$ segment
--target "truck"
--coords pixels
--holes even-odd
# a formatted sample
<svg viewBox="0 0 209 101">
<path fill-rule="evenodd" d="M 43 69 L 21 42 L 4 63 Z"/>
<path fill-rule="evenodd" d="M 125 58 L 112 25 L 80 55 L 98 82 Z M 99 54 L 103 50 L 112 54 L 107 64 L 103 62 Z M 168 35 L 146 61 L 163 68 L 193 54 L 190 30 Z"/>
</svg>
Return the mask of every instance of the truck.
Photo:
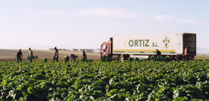
<svg viewBox="0 0 209 101">
<path fill-rule="evenodd" d="M 184 51 L 187 46 L 189 49 L 189 59 L 193 59 L 196 55 L 196 33 L 177 33 L 175 34 L 146 34 L 126 35 L 116 35 L 112 37 L 109 38 L 111 39 L 107 42 L 103 42 L 101 45 L 101 49 L 100 53 L 101 57 L 105 54 L 112 59 L 122 60 L 126 60 L 130 57 L 144 56 L 148 56 L 148 59 L 152 59 L 152 58 L 156 57 L 156 50 L 158 50 L 161 52 L 161 56 L 163 57 L 167 57 L 173 60 L 181 60 L 185 58 Z"/>
</svg>

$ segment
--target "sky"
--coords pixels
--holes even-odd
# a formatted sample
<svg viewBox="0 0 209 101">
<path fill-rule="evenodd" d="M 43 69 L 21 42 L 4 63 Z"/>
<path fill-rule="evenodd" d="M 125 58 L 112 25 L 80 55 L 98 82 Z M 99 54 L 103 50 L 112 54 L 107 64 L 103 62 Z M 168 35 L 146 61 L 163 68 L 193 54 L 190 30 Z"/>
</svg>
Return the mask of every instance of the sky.
<svg viewBox="0 0 209 101">
<path fill-rule="evenodd" d="M 163 34 L 168 33 L 168 34 L 189 32 L 197 34 L 197 47 L 202 48 L 209 49 L 208 38 L 209 40 L 209 0 L 0 0 L 0 49 L 28 49 L 29 46 L 33 49 L 48 49 L 54 47 L 71 49 L 74 48 L 99 48 L 102 43 L 109 40 L 110 37 L 115 35 L 130 34 Z"/>
</svg>

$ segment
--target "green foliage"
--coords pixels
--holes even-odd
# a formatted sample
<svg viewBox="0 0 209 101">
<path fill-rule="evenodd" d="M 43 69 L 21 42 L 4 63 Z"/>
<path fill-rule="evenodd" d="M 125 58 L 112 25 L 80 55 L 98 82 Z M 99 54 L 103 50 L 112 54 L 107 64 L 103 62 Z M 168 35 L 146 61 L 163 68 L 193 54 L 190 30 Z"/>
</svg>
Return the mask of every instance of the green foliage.
<svg viewBox="0 0 209 101">
<path fill-rule="evenodd" d="M 81 61 L 88 62 L 92 62 L 94 61 L 90 59 L 86 59 L 82 58 Z"/>
<path fill-rule="evenodd" d="M 129 62 L 128 60 L 123 62 L 116 61 L 108 62 L 94 61 L 88 62 L 82 61 L 78 61 L 70 63 L 58 62 L 49 62 L 45 63 L 36 61 L 32 63 L 28 62 L 17 63 L 15 62 L 0 62 L 0 99 L 4 101 L 17 100 L 23 101 L 28 100 L 40 101 L 57 100 L 55 101 L 63 100 L 67 101 L 82 100 L 95 100 L 99 101 L 110 100 L 115 100 L 119 101 L 128 100 L 134 101 L 135 100 L 145 101 L 143 100 L 154 101 L 204 101 L 209 99 L 209 61 L 207 60 L 199 61 L 201 60 L 185 61 L 167 61 L 169 62 L 161 61 L 140 61 L 138 60 Z"/>
<path fill-rule="evenodd" d="M 47 58 L 43 58 L 43 62 L 47 62 L 48 61 Z"/>
<path fill-rule="evenodd" d="M 156 55 L 152 60 L 157 61 L 171 61 L 171 59 L 167 57 L 164 57 L 160 55 L 160 57 L 159 55 L 157 59 Z"/>
<path fill-rule="evenodd" d="M 33 57 L 27 57 L 27 59 L 38 59 L 40 57 L 36 56 L 31 56 Z"/>
<path fill-rule="evenodd" d="M 112 60 L 113 59 L 109 56 L 103 56 L 101 60 L 103 62 L 111 62 Z"/>
</svg>

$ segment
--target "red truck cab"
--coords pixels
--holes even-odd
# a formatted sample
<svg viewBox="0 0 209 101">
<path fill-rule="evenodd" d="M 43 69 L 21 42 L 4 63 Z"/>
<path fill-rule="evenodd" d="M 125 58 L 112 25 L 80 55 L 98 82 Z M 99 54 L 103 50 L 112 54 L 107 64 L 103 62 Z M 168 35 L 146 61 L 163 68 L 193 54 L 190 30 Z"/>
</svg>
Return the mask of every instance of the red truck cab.
<svg viewBox="0 0 209 101">
<path fill-rule="evenodd" d="M 100 52 L 101 58 L 105 53 L 106 52 L 108 56 L 112 56 L 112 38 L 109 38 L 111 39 L 107 42 L 103 42 L 101 45 L 101 49 Z"/>
</svg>

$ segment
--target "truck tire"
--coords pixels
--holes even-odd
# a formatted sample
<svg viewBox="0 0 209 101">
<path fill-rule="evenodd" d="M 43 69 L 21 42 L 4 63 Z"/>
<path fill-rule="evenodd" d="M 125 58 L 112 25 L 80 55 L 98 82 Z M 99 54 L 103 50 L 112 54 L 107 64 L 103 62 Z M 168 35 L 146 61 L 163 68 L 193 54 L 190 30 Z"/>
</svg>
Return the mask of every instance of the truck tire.
<svg viewBox="0 0 209 101">
<path fill-rule="evenodd" d="M 152 60 L 157 56 L 154 55 L 150 55 L 150 60 Z"/>
<path fill-rule="evenodd" d="M 189 56 L 189 60 L 194 60 L 194 56 Z"/>
<path fill-rule="evenodd" d="M 130 57 L 130 55 L 128 54 L 124 54 L 124 60 L 128 60 Z"/>
<path fill-rule="evenodd" d="M 127 59 L 131 56 L 128 54 L 121 54 L 120 57 L 120 61 L 129 60 Z"/>
<path fill-rule="evenodd" d="M 182 56 L 181 55 L 177 55 L 176 56 L 175 55 L 176 61 L 181 60 L 182 60 Z"/>
<path fill-rule="evenodd" d="M 176 56 L 175 55 L 171 55 L 171 60 L 175 60 L 176 62 Z"/>
</svg>

